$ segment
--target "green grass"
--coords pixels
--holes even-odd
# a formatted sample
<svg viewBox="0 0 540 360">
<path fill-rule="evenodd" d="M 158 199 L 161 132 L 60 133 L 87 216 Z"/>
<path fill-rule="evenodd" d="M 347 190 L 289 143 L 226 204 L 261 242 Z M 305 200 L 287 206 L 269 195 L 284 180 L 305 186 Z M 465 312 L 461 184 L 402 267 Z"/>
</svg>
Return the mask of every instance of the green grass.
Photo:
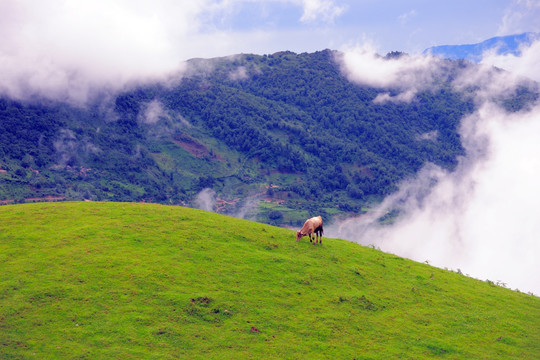
<svg viewBox="0 0 540 360">
<path fill-rule="evenodd" d="M 151 204 L 113 203 L 41 203 L 0 207 L 0 359 L 260 359 L 273 358 L 296 359 L 506 359 L 540 359 L 540 299 L 345 241 L 324 238 L 322 246 L 312 246 L 306 238 L 296 243 L 293 231 L 192 209 Z"/>
</svg>

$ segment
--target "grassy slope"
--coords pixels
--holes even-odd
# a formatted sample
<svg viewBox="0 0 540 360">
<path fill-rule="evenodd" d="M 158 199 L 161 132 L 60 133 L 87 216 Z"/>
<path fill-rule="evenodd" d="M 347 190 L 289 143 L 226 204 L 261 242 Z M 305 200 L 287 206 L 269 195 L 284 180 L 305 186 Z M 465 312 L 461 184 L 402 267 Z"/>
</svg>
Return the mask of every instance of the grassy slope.
<svg viewBox="0 0 540 360">
<path fill-rule="evenodd" d="M 174 359 L 179 358 L 335 358 L 346 359 L 431 358 L 436 357 L 456 359 L 505 358 L 527 359 L 540 358 L 540 299 L 340 240 L 325 239 L 322 246 L 312 246 L 305 239 L 296 243 L 292 231 L 191 209 L 148 204 L 88 203 L 43 203 L 0 207 L 0 358 Z"/>
</svg>

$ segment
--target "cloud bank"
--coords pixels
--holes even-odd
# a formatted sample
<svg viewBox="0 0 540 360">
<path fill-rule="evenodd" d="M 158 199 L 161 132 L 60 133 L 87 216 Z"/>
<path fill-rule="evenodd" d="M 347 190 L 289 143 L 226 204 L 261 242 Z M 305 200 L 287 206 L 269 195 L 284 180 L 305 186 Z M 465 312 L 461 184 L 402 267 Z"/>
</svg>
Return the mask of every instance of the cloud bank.
<svg viewBox="0 0 540 360">
<path fill-rule="evenodd" d="M 539 32 L 540 30 L 540 24 L 538 20 L 540 17 L 540 1 L 536 0 L 512 0 L 505 10 L 501 23 L 498 30 L 498 35 L 504 35 L 521 33 L 530 31 Z"/>
<path fill-rule="evenodd" d="M 350 81 L 376 88 L 391 89 L 399 94 L 382 93 L 373 101 L 377 103 L 392 102 L 411 102 L 419 91 L 427 90 L 444 80 L 444 61 L 438 58 L 429 56 L 411 56 L 404 54 L 396 56 L 384 57 L 377 54 L 372 46 L 364 45 L 350 49 L 346 49 L 340 59 L 344 72 Z"/>
<path fill-rule="evenodd" d="M 274 36 L 262 31 L 238 31 L 225 26 L 226 20 L 234 9 L 249 3 L 264 5 L 262 0 L 151 0 L 130 1 L 126 0 L 62 1 L 2 0 L 0 6 L 0 94 L 16 99 L 27 99 L 33 97 L 64 101 L 82 105 L 103 89 L 116 91 L 137 82 L 162 79 L 184 70 L 184 61 L 190 58 L 222 56 L 247 51 L 266 43 Z M 296 21 L 307 23 L 331 22 L 346 9 L 330 0 L 271 0 L 270 3 L 285 3 L 302 10 L 302 16 Z"/>
<path fill-rule="evenodd" d="M 508 94 L 524 83 L 522 77 L 484 65 L 472 71 L 466 68 L 453 80 L 453 86 L 459 89 L 473 89 L 479 106 L 476 112 L 462 119 L 460 133 L 466 153 L 452 173 L 428 163 L 414 178 L 402 183 L 398 192 L 388 197 L 374 210 L 366 214 L 334 224 L 327 228 L 327 235 L 344 238 L 366 245 L 374 244 L 384 250 L 419 261 L 427 261 L 436 266 L 454 269 L 483 280 L 489 279 L 523 291 L 540 294 L 540 279 L 537 275 L 540 256 L 540 218 L 536 209 L 540 196 L 537 180 L 540 176 L 540 143 L 537 138 L 540 133 L 540 105 L 515 113 L 508 113 L 493 103 L 492 99 Z M 344 62 L 351 80 L 377 87 L 397 86 L 402 94 L 437 85 L 432 82 L 433 58 L 412 59 L 408 58 L 393 59 L 393 63 L 374 55 L 353 53 Z M 519 74 L 526 74 L 536 79 L 539 75 L 537 44 L 525 49 L 522 57 L 505 58 Z M 392 211 L 400 213 L 392 226 L 384 226 L 377 220 Z M 406 72 L 420 74 L 423 68 L 426 73 L 419 77 L 400 75 Z M 492 61 L 487 53 L 485 62 Z"/>
<path fill-rule="evenodd" d="M 540 106 L 527 113 L 508 114 L 493 104 L 486 104 L 474 114 L 464 120 L 461 134 L 465 140 L 467 157 L 461 159 L 458 168 L 452 173 L 431 165 L 426 166 L 417 177 L 402 184 L 398 192 L 390 196 L 372 213 L 335 225 L 326 231 L 333 236 L 340 236 L 366 245 L 373 244 L 384 250 L 419 261 L 427 261 L 436 266 L 458 269 L 477 278 L 503 282 L 515 288 L 540 294 L 540 280 L 536 276 L 540 254 L 540 223 L 536 209 L 540 196 L 536 182 L 540 171 L 540 161 L 534 154 L 540 154 L 540 143 L 536 140 L 540 130 Z M 398 209 L 401 214 L 392 226 L 380 226 L 378 219 L 389 211 Z"/>
<path fill-rule="evenodd" d="M 106 87 L 118 89 L 130 82 L 156 77 L 178 69 L 192 34 L 200 28 L 196 17 L 203 11 L 202 2 L 164 0 L 153 2 L 146 1 L 132 2 L 119 0 L 113 1 L 43 1 L 37 2 L 28 0 L 14 1 L 7 0 L 0 5 L 0 30 L 3 36 L 0 46 L 0 92 L 16 99 L 37 95 L 46 98 L 78 103 L 86 101 L 93 91 Z M 165 16 L 169 12 L 175 16 Z"/>
<path fill-rule="evenodd" d="M 482 60 L 482 64 L 492 65 L 509 71 L 517 75 L 530 78 L 540 83 L 540 71 L 535 70 L 540 68 L 540 41 L 536 41 L 528 47 L 522 48 L 520 56 L 512 55 L 514 54 L 502 55 L 498 55 L 494 52 L 489 52 L 485 53 Z"/>
</svg>

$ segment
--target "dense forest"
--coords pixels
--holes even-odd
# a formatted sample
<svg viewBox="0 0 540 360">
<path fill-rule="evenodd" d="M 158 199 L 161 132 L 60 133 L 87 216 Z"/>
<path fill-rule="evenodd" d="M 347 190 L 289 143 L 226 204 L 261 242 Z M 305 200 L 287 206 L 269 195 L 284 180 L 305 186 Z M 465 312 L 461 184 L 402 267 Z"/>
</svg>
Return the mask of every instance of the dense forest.
<svg viewBox="0 0 540 360">
<path fill-rule="evenodd" d="M 203 189 L 212 189 L 211 207 L 217 211 L 273 223 L 295 225 L 308 214 L 316 212 L 329 217 L 344 212 L 358 212 L 395 190 L 400 181 L 414 174 L 428 161 L 449 170 L 456 166 L 458 157 L 464 153 L 458 130 L 460 119 L 474 110 L 474 103 L 465 93 L 458 93 L 448 84 L 442 83 L 437 89 L 419 93 L 414 101 L 378 103 L 373 101 L 379 94 L 393 89 L 378 89 L 357 85 L 347 79 L 336 60 L 336 52 L 327 50 L 309 54 L 285 52 L 268 55 L 239 55 L 227 58 L 190 60 L 187 72 L 165 83 L 146 84 L 112 96 L 104 95 L 82 108 L 63 103 L 46 102 L 38 99 L 21 102 L 0 98 L 0 203 L 6 203 L 43 200 L 143 201 L 195 206 Z M 505 102 L 509 108 L 520 108 L 526 100 L 538 95 L 525 92 Z M 448 73 L 459 67 L 474 65 L 448 61 Z"/>
</svg>

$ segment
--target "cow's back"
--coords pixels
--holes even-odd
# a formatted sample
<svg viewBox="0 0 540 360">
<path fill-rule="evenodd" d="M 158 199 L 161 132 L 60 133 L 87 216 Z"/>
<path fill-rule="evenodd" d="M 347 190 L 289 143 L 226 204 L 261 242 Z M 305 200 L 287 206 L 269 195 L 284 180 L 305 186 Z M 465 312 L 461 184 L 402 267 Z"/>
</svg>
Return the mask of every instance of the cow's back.
<svg viewBox="0 0 540 360">
<path fill-rule="evenodd" d="M 321 216 L 317 216 L 310 219 L 308 220 L 311 220 L 313 225 L 313 229 L 321 228 L 322 230 L 323 223 L 322 218 Z"/>
<path fill-rule="evenodd" d="M 316 216 L 318 217 L 313 217 L 307 220 L 304 224 L 304 225 L 300 231 L 304 234 L 315 233 L 316 229 L 321 228 L 322 230 L 322 217 L 320 216 Z"/>
</svg>

